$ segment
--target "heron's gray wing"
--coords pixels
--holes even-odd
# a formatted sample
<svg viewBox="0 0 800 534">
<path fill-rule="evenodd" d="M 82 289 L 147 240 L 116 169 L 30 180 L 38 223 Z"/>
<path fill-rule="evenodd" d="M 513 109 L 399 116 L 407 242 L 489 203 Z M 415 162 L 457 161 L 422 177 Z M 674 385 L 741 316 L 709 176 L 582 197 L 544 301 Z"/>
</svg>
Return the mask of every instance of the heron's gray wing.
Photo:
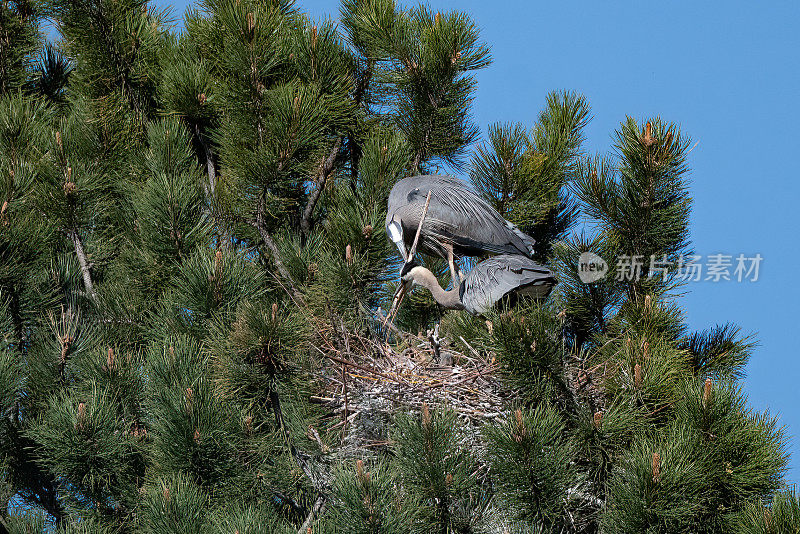
<svg viewBox="0 0 800 534">
<path fill-rule="evenodd" d="M 479 315 L 484 313 L 494 306 L 505 296 L 512 292 L 516 292 L 520 294 L 528 294 L 541 298 L 546 298 L 556 281 L 551 271 L 545 267 L 524 256 L 504 254 L 487 259 L 477 264 L 474 269 L 470 272 L 461 287 L 461 300 L 466 310 L 473 314 Z"/>
<path fill-rule="evenodd" d="M 425 230 L 449 240 L 464 249 L 497 254 L 512 253 L 531 255 L 533 251 L 534 239 L 520 231 L 516 226 L 506 220 L 490 205 L 462 181 L 454 177 L 431 175 L 415 177 L 415 187 L 409 191 L 409 200 L 413 198 L 415 203 L 424 201 L 429 190 L 431 194 L 431 202 L 426 219 Z"/>
</svg>

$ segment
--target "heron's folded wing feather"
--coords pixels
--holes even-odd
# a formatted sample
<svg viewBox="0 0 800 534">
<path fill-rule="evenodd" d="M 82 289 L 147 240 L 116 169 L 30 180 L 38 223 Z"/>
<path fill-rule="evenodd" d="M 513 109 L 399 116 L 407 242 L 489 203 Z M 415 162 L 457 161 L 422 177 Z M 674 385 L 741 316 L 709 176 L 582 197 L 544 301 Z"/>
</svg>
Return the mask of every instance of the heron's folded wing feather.
<svg viewBox="0 0 800 534">
<path fill-rule="evenodd" d="M 494 306 L 506 295 L 521 288 L 536 284 L 552 287 L 556 282 L 550 270 L 535 263 L 527 257 L 516 255 L 501 255 L 481 261 L 468 275 L 462 287 L 461 294 L 462 302 L 467 310 L 473 313 L 480 314 L 484 313 Z M 550 291 L 544 291 L 545 296 Z"/>
<path fill-rule="evenodd" d="M 514 225 L 506 220 L 487 202 L 457 178 L 445 176 L 441 176 L 430 184 L 432 205 L 437 204 L 445 208 L 439 218 L 453 226 L 452 234 L 461 236 L 461 241 L 470 241 L 484 246 L 477 247 L 496 254 L 514 252 L 528 255 L 532 254 L 535 240 L 521 231 Z M 418 194 L 424 199 L 427 195 L 427 191 L 420 190 Z M 463 238 L 467 235 L 474 236 L 471 240 Z M 464 244 L 468 248 L 474 248 Z M 480 240 L 475 238 L 481 236 Z"/>
</svg>

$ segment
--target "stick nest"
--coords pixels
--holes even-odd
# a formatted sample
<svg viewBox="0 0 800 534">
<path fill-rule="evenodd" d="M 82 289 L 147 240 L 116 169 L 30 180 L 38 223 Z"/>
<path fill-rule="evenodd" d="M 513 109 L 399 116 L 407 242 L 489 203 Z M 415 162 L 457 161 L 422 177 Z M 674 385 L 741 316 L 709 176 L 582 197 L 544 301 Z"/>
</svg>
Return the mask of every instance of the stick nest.
<svg viewBox="0 0 800 534">
<path fill-rule="evenodd" d="M 361 336 L 343 328 L 337 329 L 329 328 L 320 333 L 318 352 L 329 361 L 318 370 L 318 377 L 323 385 L 322 391 L 310 399 L 330 409 L 332 416 L 339 419 L 328 431 L 341 428 L 346 442 L 356 448 L 386 446 L 388 442 L 386 430 L 391 423 L 394 413 L 405 410 L 420 410 L 424 402 L 431 407 L 445 406 L 456 411 L 469 426 L 476 427 L 483 421 L 500 417 L 503 412 L 504 396 L 509 393 L 502 388 L 498 371 L 500 366 L 492 355 L 485 355 L 471 349 L 468 354 L 457 350 L 446 340 L 438 338 L 438 331 L 430 331 L 426 337 L 396 331 L 403 341 L 396 346 L 371 338 Z"/>
</svg>

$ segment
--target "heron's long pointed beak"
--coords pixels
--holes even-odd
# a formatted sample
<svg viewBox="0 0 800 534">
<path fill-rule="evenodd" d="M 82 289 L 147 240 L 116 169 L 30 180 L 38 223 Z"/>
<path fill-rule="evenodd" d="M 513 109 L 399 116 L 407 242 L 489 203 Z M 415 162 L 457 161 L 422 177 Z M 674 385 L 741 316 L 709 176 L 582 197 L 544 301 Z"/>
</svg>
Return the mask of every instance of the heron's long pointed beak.
<svg viewBox="0 0 800 534">
<path fill-rule="evenodd" d="M 404 262 L 408 262 L 408 252 L 406 251 L 404 243 L 402 241 L 400 242 L 395 242 L 396 245 L 399 251 Z"/>
</svg>

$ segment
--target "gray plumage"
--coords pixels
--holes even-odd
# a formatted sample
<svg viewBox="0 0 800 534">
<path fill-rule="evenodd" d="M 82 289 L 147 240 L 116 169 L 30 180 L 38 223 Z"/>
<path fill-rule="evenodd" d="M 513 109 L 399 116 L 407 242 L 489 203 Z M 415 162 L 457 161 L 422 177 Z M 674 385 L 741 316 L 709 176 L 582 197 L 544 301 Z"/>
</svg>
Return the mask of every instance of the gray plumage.
<svg viewBox="0 0 800 534">
<path fill-rule="evenodd" d="M 466 278 L 457 288 L 446 291 L 442 288 L 435 276 L 429 269 L 418 265 L 410 266 L 403 274 L 402 279 L 404 283 L 416 283 L 430 290 L 435 300 L 446 309 L 464 309 L 474 315 L 482 315 L 498 304 L 502 299 L 509 298 L 512 302 L 519 296 L 526 295 L 539 299 L 546 298 L 557 281 L 549 269 L 524 256 L 504 254 L 489 258 L 480 262 L 467 274 Z"/>
<path fill-rule="evenodd" d="M 481 315 L 493 307 L 504 298 L 508 296 L 515 298 L 521 295 L 526 295 L 539 299 L 546 298 L 557 281 L 550 270 L 523 256 L 505 254 L 486 259 L 477 264 L 469 273 L 459 288 L 459 297 L 465 309 L 475 315 Z"/>
<path fill-rule="evenodd" d="M 402 179 L 395 184 L 389 195 L 386 223 L 388 236 L 397 246 L 405 259 L 406 255 L 403 245 L 410 248 L 420 220 L 427 195 L 431 191 L 431 200 L 423 225 L 418 246 L 421 251 L 448 259 L 448 247 L 452 246 L 454 256 L 481 256 L 489 254 L 518 254 L 530 257 L 533 253 L 534 239 L 520 231 L 517 227 L 503 218 L 498 212 L 462 181 L 452 176 L 430 175 L 420 175 Z"/>
</svg>

